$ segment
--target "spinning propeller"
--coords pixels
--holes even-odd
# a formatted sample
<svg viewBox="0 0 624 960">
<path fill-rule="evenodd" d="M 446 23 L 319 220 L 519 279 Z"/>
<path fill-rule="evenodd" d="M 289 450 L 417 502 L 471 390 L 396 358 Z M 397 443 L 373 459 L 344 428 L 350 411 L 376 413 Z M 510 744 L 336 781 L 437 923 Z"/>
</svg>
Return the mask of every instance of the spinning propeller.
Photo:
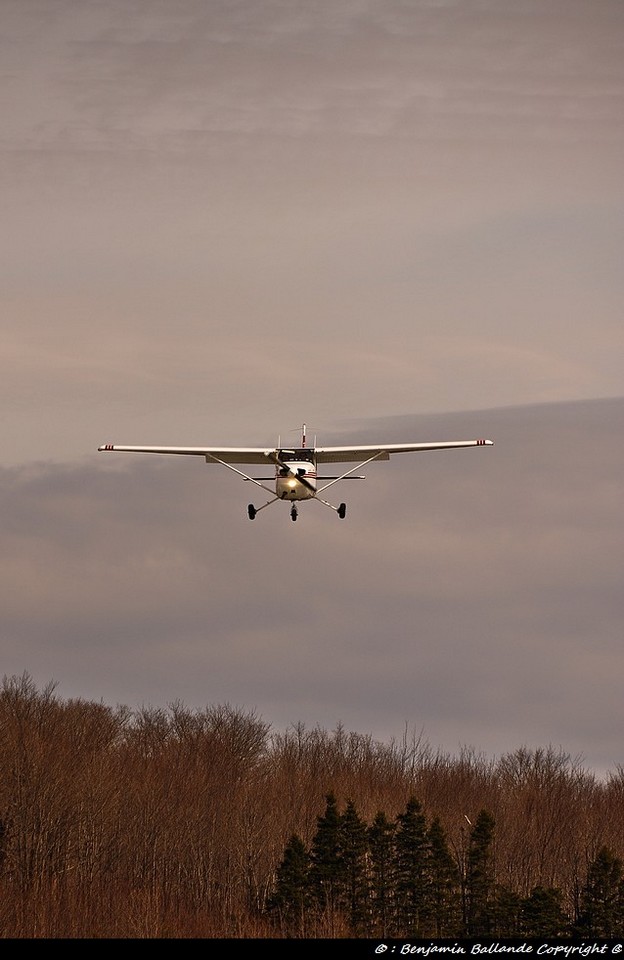
<svg viewBox="0 0 624 960">
<path fill-rule="evenodd" d="M 316 493 L 316 489 L 312 483 L 305 477 L 305 468 L 300 467 L 295 470 L 287 463 L 281 460 L 274 452 L 267 453 L 267 458 L 282 470 L 284 476 L 291 476 L 313 493 Z M 285 453 L 295 453 L 295 451 L 286 450 Z"/>
</svg>

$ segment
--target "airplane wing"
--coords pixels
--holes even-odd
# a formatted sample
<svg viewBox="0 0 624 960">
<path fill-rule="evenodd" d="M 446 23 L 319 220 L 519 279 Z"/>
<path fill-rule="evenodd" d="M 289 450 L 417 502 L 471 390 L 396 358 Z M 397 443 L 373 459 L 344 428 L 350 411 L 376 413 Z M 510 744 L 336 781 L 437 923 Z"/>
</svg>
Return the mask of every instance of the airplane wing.
<svg viewBox="0 0 624 960">
<path fill-rule="evenodd" d="M 382 460 L 388 460 L 392 454 L 434 450 L 493 445 L 493 440 L 476 439 L 475 440 L 431 442 L 404 444 L 368 445 L 353 447 L 341 446 L 319 447 L 315 449 L 316 458 L 318 463 L 365 461 L 369 459 Z"/>
<path fill-rule="evenodd" d="M 208 463 L 217 462 L 232 464 L 267 464 L 271 454 L 275 454 L 274 448 L 186 447 L 158 446 L 144 446 L 105 444 L 98 448 L 99 451 L 128 452 L 198 456 L 204 457 Z"/>
<path fill-rule="evenodd" d="M 315 447 L 314 452 L 318 463 L 360 462 L 372 459 L 379 460 L 389 460 L 391 454 L 422 451 L 492 445 L 493 440 L 475 439 L 477 440 L 432 442 L 403 444 L 367 445 L 357 447 L 343 446 Z M 230 464 L 266 464 L 273 461 L 277 451 L 273 448 L 196 447 L 148 446 L 106 444 L 99 446 L 98 451 L 127 452 L 195 456 L 204 457 L 207 463 L 220 462 Z"/>
</svg>

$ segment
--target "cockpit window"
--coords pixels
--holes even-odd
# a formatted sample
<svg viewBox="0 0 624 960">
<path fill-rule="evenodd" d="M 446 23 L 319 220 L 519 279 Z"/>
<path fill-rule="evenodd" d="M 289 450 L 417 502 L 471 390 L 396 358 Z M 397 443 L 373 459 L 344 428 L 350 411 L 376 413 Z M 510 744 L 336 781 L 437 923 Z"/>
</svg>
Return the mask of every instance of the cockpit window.
<svg viewBox="0 0 624 960">
<path fill-rule="evenodd" d="M 295 448 L 293 449 L 282 449 L 278 451 L 279 459 L 285 461 L 297 461 L 314 462 L 313 451 L 308 448 Z"/>
</svg>

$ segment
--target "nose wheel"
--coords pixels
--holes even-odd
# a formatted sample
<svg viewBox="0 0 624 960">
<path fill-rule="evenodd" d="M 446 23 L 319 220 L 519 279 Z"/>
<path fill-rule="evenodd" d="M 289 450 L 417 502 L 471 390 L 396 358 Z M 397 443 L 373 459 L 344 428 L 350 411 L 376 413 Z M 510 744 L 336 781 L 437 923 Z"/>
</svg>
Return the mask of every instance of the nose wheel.
<svg viewBox="0 0 624 960">
<path fill-rule="evenodd" d="M 291 508 L 290 515 L 291 519 L 293 522 L 297 520 L 298 514 L 296 506 L 293 504 Z"/>
</svg>

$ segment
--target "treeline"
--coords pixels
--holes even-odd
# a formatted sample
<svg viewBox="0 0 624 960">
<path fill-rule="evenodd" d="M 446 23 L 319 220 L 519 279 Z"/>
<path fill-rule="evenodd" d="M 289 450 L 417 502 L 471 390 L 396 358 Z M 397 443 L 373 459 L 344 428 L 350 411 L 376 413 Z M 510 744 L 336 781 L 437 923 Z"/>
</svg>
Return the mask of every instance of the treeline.
<svg viewBox="0 0 624 960">
<path fill-rule="evenodd" d="M 385 744 L 340 728 L 331 732 L 299 726 L 278 734 L 253 713 L 221 705 L 191 712 L 181 704 L 138 711 L 80 700 L 60 700 L 51 684 L 41 690 L 27 676 L 3 678 L 0 694 L 0 935 L 5 938 L 241 938 L 392 936 L 518 935 L 542 925 L 539 933 L 622 936 L 622 858 L 624 854 L 624 770 L 619 768 L 601 782 L 578 761 L 555 749 L 519 749 L 494 761 L 465 748 L 457 757 L 439 753 L 415 735 Z"/>
<path fill-rule="evenodd" d="M 275 890 L 266 907 L 279 916 L 279 926 L 293 937 L 333 936 L 346 930 L 351 937 L 438 939 L 443 938 L 623 937 L 624 933 L 624 868 L 621 860 L 603 846 L 590 866 L 578 900 L 580 908 L 573 919 L 565 912 L 563 891 L 537 884 L 526 898 L 496 881 L 495 820 L 487 810 L 480 811 L 459 856 L 453 854 L 438 816 L 428 825 L 420 802 L 412 796 L 403 811 L 391 822 L 382 810 L 367 827 L 352 800 L 340 815 L 335 797 L 331 792 L 309 849 L 296 833 L 290 838 L 277 871 Z"/>
</svg>

